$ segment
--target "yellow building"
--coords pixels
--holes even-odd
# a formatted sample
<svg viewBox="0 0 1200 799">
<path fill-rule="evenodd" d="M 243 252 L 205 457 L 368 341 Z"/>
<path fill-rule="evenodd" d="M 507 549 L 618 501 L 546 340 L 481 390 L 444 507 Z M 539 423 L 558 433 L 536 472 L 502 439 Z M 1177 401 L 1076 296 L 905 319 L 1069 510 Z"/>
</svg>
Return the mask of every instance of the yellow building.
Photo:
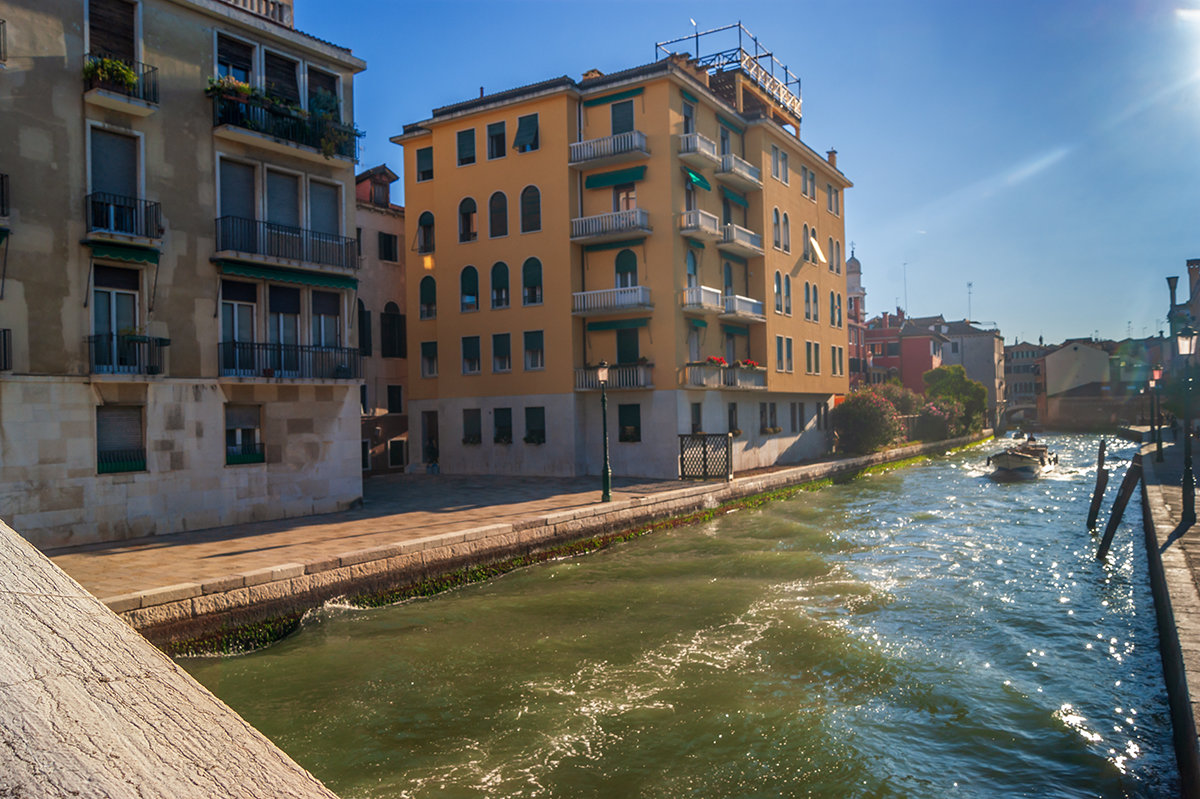
<svg viewBox="0 0 1200 799">
<path fill-rule="evenodd" d="M 5 122 L 0 147 L 0 260 L 0 517 L 43 548 L 345 509 L 361 496 L 359 383 L 361 379 L 353 303 L 360 270 L 355 248 L 353 77 L 366 66 L 349 51 L 292 29 L 291 0 L 20 0 L 1 4 L 0 118 Z"/>
<path fill-rule="evenodd" d="M 403 145 L 406 209 L 411 418 L 414 459 L 437 460 L 444 471 L 466 473 L 593 474 L 601 470 L 599 363 L 612 364 L 607 385 L 614 474 L 677 477 L 681 434 L 734 432 L 734 468 L 745 469 L 815 457 L 828 449 L 827 411 L 846 390 L 843 190 L 852 185 L 836 166 L 836 152 L 823 159 L 799 139 L 800 107 L 793 75 L 775 78 L 766 63 L 740 48 L 697 60 L 678 54 L 608 76 L 592 70 L 579 81 L 559 78 L 435 109 L 431 118 L 408 126 L 391 141 Z"/>
</svg>

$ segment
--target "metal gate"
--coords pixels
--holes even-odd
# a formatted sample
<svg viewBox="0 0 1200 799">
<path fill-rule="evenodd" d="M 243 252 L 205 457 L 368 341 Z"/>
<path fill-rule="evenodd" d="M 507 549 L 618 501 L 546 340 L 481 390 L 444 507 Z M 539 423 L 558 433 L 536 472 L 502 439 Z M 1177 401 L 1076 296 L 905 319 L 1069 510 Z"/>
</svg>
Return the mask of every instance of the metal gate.
<svg viewBox="0 0 1200 799">
<path fill-rule="evenodd" d="M 732 434 L 698 434 L 680 434 L 680 455 L 679 462 L 681 479 L 717 479 L 733 480 L 732 452 Z"/>
</svg>

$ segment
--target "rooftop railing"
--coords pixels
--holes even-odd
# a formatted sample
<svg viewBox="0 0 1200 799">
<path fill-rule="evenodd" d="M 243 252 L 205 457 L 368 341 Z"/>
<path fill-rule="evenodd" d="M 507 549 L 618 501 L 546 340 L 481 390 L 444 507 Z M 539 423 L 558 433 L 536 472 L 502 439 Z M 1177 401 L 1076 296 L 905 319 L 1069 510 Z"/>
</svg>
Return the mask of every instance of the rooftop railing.
<svg viewBox="0 0 1200 799">
<path fill-rule="evenodd" d="M 356 239 L 302 228 L 234 216 L 216 218 L 217 250 L 238 252 L 350 269 L 359 269 Z"/>
</svg>

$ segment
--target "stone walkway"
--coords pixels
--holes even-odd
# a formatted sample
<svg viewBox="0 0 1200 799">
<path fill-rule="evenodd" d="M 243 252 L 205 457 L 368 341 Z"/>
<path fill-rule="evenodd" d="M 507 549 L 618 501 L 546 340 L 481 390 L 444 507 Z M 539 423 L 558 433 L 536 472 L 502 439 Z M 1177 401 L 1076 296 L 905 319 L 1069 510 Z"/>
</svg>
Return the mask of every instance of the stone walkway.
<svg viewBox="0 0 1200 799">
<path fill-rule="evenodd" d="M 458 476 L 420 474 L 374 477 L 364 480 L 363 507 L 338 513 L 233 526 L 47 551 L 49 558 L 101 600 L 147 590 L 267 569 L 289 563 L 305 563 L 343 553 L 597 505 L 599 504 L 599 478 L 535 478 L 492 475 Z M 645 482 L 614 480 L 613 502 L 634 499 L 699 483 L 671 481 Z"/>
</svg>

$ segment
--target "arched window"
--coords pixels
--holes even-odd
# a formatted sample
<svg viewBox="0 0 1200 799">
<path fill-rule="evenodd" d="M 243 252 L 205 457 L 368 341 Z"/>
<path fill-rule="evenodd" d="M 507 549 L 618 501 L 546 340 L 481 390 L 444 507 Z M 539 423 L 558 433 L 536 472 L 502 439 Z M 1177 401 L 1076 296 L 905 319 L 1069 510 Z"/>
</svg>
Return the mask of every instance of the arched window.
<svg viewBox="0 0 1200 799">
<path fill-rule="evenodd" d="M 473 198 L 467 197 L 460 202 L 459 211 L 459 242 L 468 242 L 476 240 L 477 236 L 476 220 L 477 208 L 476 204 Z"/>
<path fill-rule="evenodd" d="M 388 302 L 385 306 L 384 310 L 380 317 L 381 341 L 381 356 L 387 358 L 407 358 L 406 347 L 406 340 L 405 319 L 398 306 L 395 302 Z"/>
<path fill-rule="evenodd" d="M 835 270 L 836 259 L 834 257 L 834 242 L 832 237 L 828 237 L 828 242 L 827 257 L 831 259 L 828 265 L 831 272 Z M 840 271 L 840 267 L 839 269 L 836 271 Z"/>
<path fill-rule="evenodd" d="M 792 296 L 790 275 L 784 275 L 784 313 L 790 316 L 792 312 Z"/>
<path fill-rule="evenodd" d="M 838 328 L 843 328 L 842 301 L 842 296 L 839 294 L 837 298 L 836 318 L 837 320 L 836 324 Z"/>
<path fill-rule="evenodd" d="M 431 211 L 425 211 L 419 217 L 418 222 L 417 249 L 418 253 L 430 253 L 434 252 L 434 217 Z"/>
<path fill-rule="evenodd" d="M 815 322 L 819 321 L 820 301 L 818 287 L 815 283 L 811 285 L 812 293 L 812 320 Z"/>
<path fill-rule="evenodd" d="M 775 311 L 778 313 L 782 313 L 783 308 L 782 281 L 781 272 L 777 270 L 774 275 L 774 293 Z"/>
<path fill-rule="evenodd" d="M 810 232 L 808 224 L 804 224 L 803 229 L 803 234 L 804 238 L 803 245 L 803 259 L 807 261 L 812 259 L 812 256 L 810 244 Z"/>
<path fill-rule="evenodd" d="M 372 355 L 372 340 L 371 336 L 372 332 L 370 312 L 366 310 L 363 302 L 360 297 L 357 302 L 358 338 L 360 355 L 364 356 L 368 356 Z"/>
<path fill-rule="evenodd" d="M 687 273 L 686 278 L 688 287 L 694 287 L 698 285 L 698 267 L 696 257 L 693 251 L 689 248 L 686 257 L 686 269 Z"/>
<path fill-rule="evenodd" d="M 509 268 L 504 262 L 496 262 L 491 269 L 491 305 L 493 309 L 509 307 L 510 302 L 509 285 Z"/>
<path fill-rule="evenodd" d="M 479 307 L 478 272 L 474 266 L 465 266 L 460 274 L 460 299 L 462 311 L 477 311 Z"/>
<path fill-rule="evenodd" d="M 521 233 L 541 231 L 540 192 L 536 186 L 527 186 L 521 193 L 520 197 L 521 219 Z"/>
<path fill-rule="evenodd" d="M 810 288 L 810 284 L 806 281 L 804 284 L 804 319 L 812 319 L 812 309 Z"/>
<path fill-rule="evenodd" d="M 842 265 L 843 263 L 841 255 L 841 249 L 840 240 L 834 243 L 835 251 L 835 257 L 834 261 L 836 266 L 836 272 L 840 274 L 842 270 Z"/>
<path fill-rule="evenodd" d="M 829 294 L 830 314 L 830 321 L 832 327 L 837 325 L 835 294 L 832 290 Z"/>
<path fill-rule="evenodd" d="M 615 261 L 615 284 L 616 288 L 633 287 L 638 285 L 637 272 L 637 259 L 635 253 L 629 249 L 623 249 L 617 255 Z"/>
<path fill-rule="evenodd" d="M 773 246 L 776 248 L 782 248 L 781 225 L 780 213 L 778 208 L 774 208 L 772 216 L 773 232 Z"/>
<path fill-rule="evenodd" d="M 501 192 L 496 192 L 489 198 L 489 237 L 496 237 L 508 236 L 507 204 L 507 199 L 505 194 Z"/>
<path fill-rule="evenodd" d="M 522 270 L 523 304 L 528 305 L 539 304 L 543 303 L 542 265 L 538 259 L 531 257 L 524 262 Z"/>
<path fill-rule="evenodd" d="M 785 252 L 790 252 L 790 226 L 788 214 L 784 212 L 782 219 L 782 247 Z"/>
<path fill-rule="evenodd" d="M 436 318 L 437 309 L 436 292 L 436 280 L 431 276 L 427 275 L 420 280 L 419 291 L 419 319 L 432 319 Z"/>
</svg>

